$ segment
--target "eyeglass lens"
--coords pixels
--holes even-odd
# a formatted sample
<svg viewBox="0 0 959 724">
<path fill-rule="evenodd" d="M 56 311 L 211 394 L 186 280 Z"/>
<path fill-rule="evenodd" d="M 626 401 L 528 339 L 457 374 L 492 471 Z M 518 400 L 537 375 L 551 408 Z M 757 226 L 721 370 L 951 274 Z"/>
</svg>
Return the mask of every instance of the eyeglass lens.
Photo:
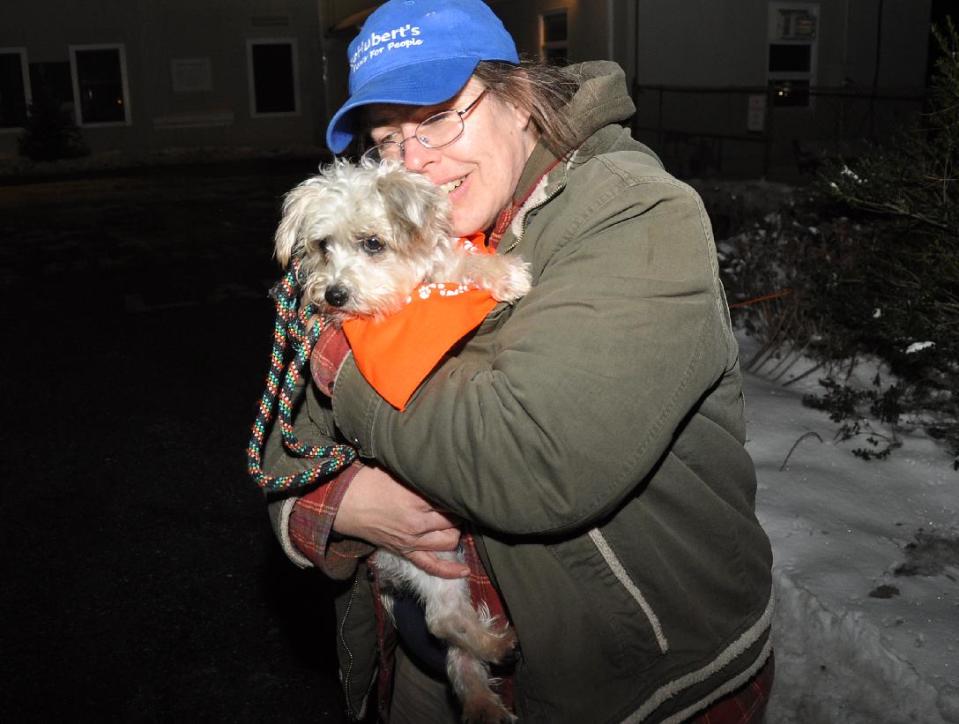
<svg viewBox="0 0 959 724">
<path fill-rule="evenodd" d="M 448 144 L 455 140 L 463 130 L 464 126 L 460 115 L 455 111 L 445 111 L 430 117 L 421 122 L 417 127 L 413 137 L 422 145 L 427 148 L 438 148 Z M 367 152 L 369 156 L 386 160 L 400 160 L 403 154 L 403 146 L 412 139 L 408 138 L 401 141 L 388 141 L 374 146 Z"/>
<path fill-rule="evenodd" d="M 402 160 L 405 143 L 414 138 L 426 148 L 436 149 L 447 145 L 459 138 L 465 128 L 464 118 L 483 97 L 488 89 L 484 89 L 467 107 L 460 111 L 453 110 L 443 111 L 426 118 L 416 127 L 414 136 L 398 141 L 386 141 L 372 147 L 365 152 L 364 156 L 373 160 Z"/>
</svg>

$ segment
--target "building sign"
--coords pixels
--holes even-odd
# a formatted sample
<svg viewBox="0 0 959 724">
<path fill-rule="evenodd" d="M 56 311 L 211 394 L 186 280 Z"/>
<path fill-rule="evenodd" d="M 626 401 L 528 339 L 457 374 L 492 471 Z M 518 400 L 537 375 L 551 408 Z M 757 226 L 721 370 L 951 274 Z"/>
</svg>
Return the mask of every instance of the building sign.
<svg viewBox="0 0 959 724">
<path fill-rule="evenodd" d="M 210 58 L 180 58 L 171 60 L 171 70 L 173 90 L 178 93 L 212 91 L 212 76 Z"/>
<path fill-rule="evenodd" d="M 795 7 L 791 8 L 778 8 L 776 40 L 811 41 L 815 39 L 817 28 L 817 16 L 807 8 Z"/>
</svg>

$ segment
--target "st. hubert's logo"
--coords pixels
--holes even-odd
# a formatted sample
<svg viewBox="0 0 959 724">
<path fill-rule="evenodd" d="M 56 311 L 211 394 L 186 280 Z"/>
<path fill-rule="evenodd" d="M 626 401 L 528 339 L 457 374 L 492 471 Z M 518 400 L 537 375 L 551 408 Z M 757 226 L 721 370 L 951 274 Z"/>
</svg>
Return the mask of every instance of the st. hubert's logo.
<svg viewBox="0 0 959 724">
<path fill-rule="evenodd" d="M 372 31 L 369 36 L 359 41 L 352 54 L 350 60 L 351 70 L 355 72 L 370 59 L 376 57 L 384 52 L 402 49 L 424 44 L 420 37 L 422 28 L 409 24 L 404 26 L 383 32 Z"/>
</svg>

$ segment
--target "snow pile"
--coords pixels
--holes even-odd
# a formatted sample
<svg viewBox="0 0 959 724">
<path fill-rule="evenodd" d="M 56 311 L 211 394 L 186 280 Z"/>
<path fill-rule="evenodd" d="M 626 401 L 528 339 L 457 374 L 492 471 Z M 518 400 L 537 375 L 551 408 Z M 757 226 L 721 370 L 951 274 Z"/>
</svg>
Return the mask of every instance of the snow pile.
<svg viewBox="0 0 959 724">
<path fill-rule="evenodd" d="M 756 462 L 759 481 L 757 512 L 771 539 L 774 553 L 774 576 L 778 605 L 774 628 L 777 676 L 768 716 L 768 724 L 847 724 L 887 722 L 959 723 L 959 474 L 951 469 L 952 457 L 920 430 L 900 434 L 903 444 L 888 460 L 866 462 L 850 454 L 851 449 L 862 446 L 862 440 L 834 441 L 836 426 L 823 412 L 801 406 L 803 393 L 820 392 L 815 373 L 789 388 L 763 378 L 761 370 L 745 377 L 749 450 Z M 751 339 L 741 338 L 744 359 L 750 356 Z M 784 380 L 804 371 L 798 366 Z"/>
</svg>

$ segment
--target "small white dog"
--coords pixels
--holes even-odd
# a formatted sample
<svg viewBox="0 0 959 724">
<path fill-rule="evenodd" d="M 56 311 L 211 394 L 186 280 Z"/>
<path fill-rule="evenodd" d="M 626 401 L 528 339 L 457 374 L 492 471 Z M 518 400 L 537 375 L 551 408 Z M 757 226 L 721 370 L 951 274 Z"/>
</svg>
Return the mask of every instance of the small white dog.
<svg viewBox="0 0 959 724">
<path fill-rule="evenodd" d="M 301 260 L 300 279 L 304 304 L 317 303 L 322 312 L 341 318 L 357 316 L 386 316 L 401 308 L 418 284 L 433 282 L 459 282 L 488 290 L 497 301 L 513 302 L 527 293 L 531 284 L 528 265 L 513 257 L 472 253 L 451 235 L 447 195 L 422 175 L 410 173 L 397 162 L 351 164 L 338 160 L 288 192 L 283 207 L 283 217 L 275 236 L 277 258 L 285 267 L 293 258 Z"/>
<path fill-rule="evenodd" d="M 423 176 L 407 172 L 400 164 L 364 162 L 357 166 L 339 160 L 289 191 L 283 206 L 283 217 L 275 236 L 276 257 L 285 268 L 294 258 L 300 262 L 299 280 L 304 304 L 315 303 L 321 314 L 329 314 L 341 320 L 355 316 L 382 317 L 401 309 L 419 284 L 433 282 L 457 282 L 488 290 L 498 301 L 514 302 L 530 289 L 528 265 L 513 257 L 472 253 L 451 235 L 447 195 Z M 516 645 L 515 633 L 492 618 L 487 610 L 476 611 L 471 604 L 467 581 L 433 577 L 399 556 L 381 548 L 371 557 L 382 585 L 384 606 L 392 613 L 391 589 L 413 592 L 423 604 L 429 632 L 448 643 L 446 672 L 463 707 L 463 719 L 472 722 L 507 722 L 515 720 L 491 687 L 490 664 L 505 661 Z M 439 555 L 462 561 L 462 552 Z"/>
</svg>

